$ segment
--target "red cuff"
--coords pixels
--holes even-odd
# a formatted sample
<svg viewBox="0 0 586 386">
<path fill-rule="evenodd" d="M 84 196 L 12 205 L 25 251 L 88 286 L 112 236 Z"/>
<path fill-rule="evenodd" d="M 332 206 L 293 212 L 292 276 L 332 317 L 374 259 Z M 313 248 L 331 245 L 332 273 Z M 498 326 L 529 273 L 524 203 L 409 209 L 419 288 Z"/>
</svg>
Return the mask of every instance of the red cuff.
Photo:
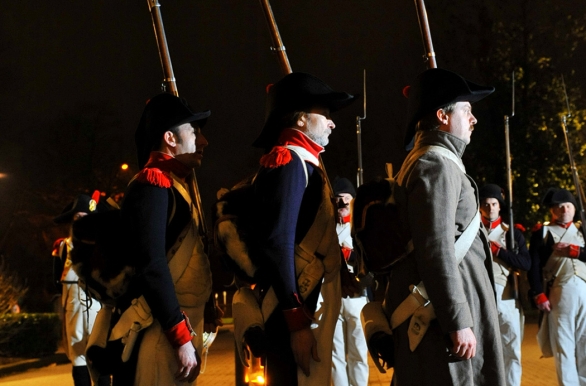
<svg viewBox="0 0 586 386">
<path fill-rule="evenodd" d="M 490 244 L 490 246 L 493 256 L 497 256 L 501 246 L 496 243 L 491 241 Z"/>
<path fill-rule="evenodd" d="M 548 300 L 547 296 L 543 293 L 541 293 L 534 297 L 534 299 L 536 304 L 539 305 L 544 303 L 548 301 Z"/>
<path fill-rule="evenodd" d="M 341 247 L 342 253 L 344 257 L 344 258 L 347 262 L 353 250 L 347 247 Z"/>
<path fill-rule="evenodd" d="M 191 341 L 192 337 L 196 335 L 191 326 L 188 318 L 186 314 L 182 311 L 183 317 L 184 315 L 184 320 L 180 322 L 170 329 L 164 332 L 167 338 L 171 344 L 174 349 L 178 348 L 190 341 Z"/>
<path fill-rule="evenodd" d="M 310 326 L 313 319 L 313 316 L 305 306 L 299 307 L 287 310 L 283 310 L 283 314 L 285 318 L 289 331 L 292 332 L 301 330 Z"/>
<path fill-rule="evenodd" d="M 569 257 L 574 258 L 578 258 L 580 254 L 580 248 L 578 245 L 570 244 L 569 247 Z"/>
</svg>

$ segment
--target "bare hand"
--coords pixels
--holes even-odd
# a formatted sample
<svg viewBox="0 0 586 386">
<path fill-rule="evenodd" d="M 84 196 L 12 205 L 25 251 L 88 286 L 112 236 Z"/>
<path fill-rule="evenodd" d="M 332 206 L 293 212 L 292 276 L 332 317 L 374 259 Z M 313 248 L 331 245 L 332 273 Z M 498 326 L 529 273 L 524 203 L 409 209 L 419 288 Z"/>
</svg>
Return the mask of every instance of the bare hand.
<svg viewBox="0 0 586 386">
<path fill-rule="evenodd" d="M 301 330 L 292 332 L 291 335 L 291 346 L 295 361 L 306 376 L 310 376 L 310 358 L 317 362 L 321 362 L 317 352 L 317 342 L 310 328 L 308 327 Z"/>
<path fill-rule="evenodd" d="M 547 312 L 551 312 L 551 304 L 549 300 L 546 301 L 542 303 L 538 304 L 537 303 L 537 307 L 540 311 Z"/>
<path fill-rule="evenodd" d="M 175 380 L 183 382 L 194 382 L 200 372 L 201 362 L 200 358 L 191 341 L 190 341 L 175 350 L 176 358 L 178 365 L 178 369 L 175 375 Z"/>
<path fill-rule="evenodd" d="M 457 357 L 462 360 L 466 360 L 470 359 L 475 356 L 476 352 L 476 339 L 474 334 L 470 328 L 463 329 L 450 333 L 450 338 L 453 344 L 451 351 Z"/>
<path fill-rule="evenodd" d="M 561 242 L 553 245 L 553 249 L 555 257 L 556 256 L 569 256 L 570 252 L 570 244 L 568 243 Z"/>
</svg>

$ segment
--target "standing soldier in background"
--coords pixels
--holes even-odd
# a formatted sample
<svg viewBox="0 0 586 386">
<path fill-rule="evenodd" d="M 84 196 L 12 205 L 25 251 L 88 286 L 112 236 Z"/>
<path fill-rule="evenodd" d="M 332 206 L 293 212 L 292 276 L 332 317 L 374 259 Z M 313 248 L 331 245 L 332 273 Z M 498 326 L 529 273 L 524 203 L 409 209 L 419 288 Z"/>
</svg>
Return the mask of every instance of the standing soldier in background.
<svg viewBox="0 0 586 386">
<path fill-rule="evenodd" d="M 335 330 L 332 358 L 332 382 L 334 386 L 364 386 L 368 384 L 369 373 L 368 356 L 368 350 L 361 321 L 361 311 L 368 301 L 366 287 L 358 294 L 343 299 Z M 356 195 L 356 190 L 350 181 L 345 178 L 337 178 L 333 184 L 334 195 L 337 203 L 336 226 L 339 242 L 350 272 L 356 274 L 356 254 L 353 250 L 353 244 L 351 234 L 351 221 L 350 223 L 352 201 Z"/>
<path fill-rule="evenodd" d="M 437 68 L 427 70 L 419 75 L 408 91 L 409 107 L 409 121 L 404 145 L 415 144 L 397 176 L 394 194 L 401 220 L 409 230 L 413 246 L 413 252 L 395 264 L 390 276 L 386 299 L 395 345 L 395 380 L 400 386 L 445 385 L 505 385 L 503 359 L 492 278 L 492 265 L 487 235 L 481 226 L 475 182 L 466 174 L 461 158 L 468 144 L 477 121 L 472 112 L 471 104 L 489 95 L 495 89 L 473 83 L 450 71 Z"/>
<path fill-rule="evenodd" d="M 192 384 L 199 375 L 201 363 L 198 353 L 202 351 L 204 326 L 204 310 L 206 303 L 213 306 L 209 301 L 211 292 L 211 272 L 200 231 L 202 225 L 190 181 L 194 169 L 201 165 L 204 149 L 209 144 L 200 130 L 210 115 L 209 111 L 193 112 L 185 100 L 168 93 L 162 93 L 150 99 L 145 107 L 135 135 L 140 171 L 128 187 L 121 210 L 122 220 L 128 232 L 128 241 L 133 260 L 138 264 L 137 274 L 124 299 L 118 306 L 129 311 L 144 299 L 151 311 L 154 322 L 146 328 L 125 369 L 113 378 L 121 385 L 163 385 Z M 210 320 L 208 331 L 215 329 L 214 320 Z"/>
<path fill-rule="evenodd" d="M 333 193 L 319 157 L 328 143 L 330 135 L 335 126 L 329 114 L 350 104 L 356 97 L 344 92 L 336 92 L 318 78 L 304 73 L 291 73 L 272 86 L 269 92 L 267 117 L 263 130 L 253 145 L 264 149 L 266 154 L 260 159 L 261 167 L 254 183 L 256 206 L 259 212 L 258 231 L 259 249 L 254 255 L 259 259 L 258 288 L 265 293 L 262 306 L 268 345 L 266 362 L 267 384 L 278 386 L 314 385 L 319 386 L 330 385 L 332 366 L 331 362 L 333 334 L 340 307 L 340 266 L 343 261 L 335 228 L 335 209 L 332 201 Z M 317 302 L 321 293 L 324 302 Z"/>
<path fill-rule="evenodd" d="M 71 236 L 55 241 L 53 253 L 56 265 L 61 262 L 62 270 L 60 280 L 63 287 L 62 292 L 62 304 L 64 311 L 64 327 L 66 342 L 65 352 L 72 363 L 72 375 L 75 386 L 92 386 L 91 380 L 87 365 L 85 354 L 88 338 L 92 330 L 96 316 L 101 307 L 100 303 L 87 294 L 78 284 L 79 278 L 71 267 L 71 259 L 70 254 L 72 247 Z M 70 224 L 90 213 L 107 209 L 107 205 L 100 203 L 100 191 L 95 191 L 92 197 L 81 194 L 71 203 L 66 206 L 60 215 L 52 220 L 57 224 Z M 98 386 L 105 386 L 110 385 L 110 376 L 101 376 L 98 381 Z"/>
<path fill-rule="evenodd" d="M 522 370 L 521 365 L 521 349 L 524 321 L 524 317 L 521 305 L 518 300 L 518 281 L 515 269 L 528 271 L 531 266 L 531 261 L 522 232 L 515 226 L 514 231 L 515 245 L 507 249 L 507 235 L 510 225 L 504 224 L 499 212 L 504 208 L 504 194 L 502 189 L 494 184 L 487 184 L 479 190 L 480 206 L 480 211 L 483 223 L 488 232 L 491 249 L 493 256 L 493 270 L 497 299 L 497 305 L 505 365 L 505 376 L 508 386 L 520 386 Z"/>
<path fill-rule="evenodd" d="M 549 188 L 543 199 L 543 205 L 549 207 L 552 221 L 539 224 L 533 229 L 530 245 L 530 252 L 532 263 L 528 276 L 530 287 L 530 293 L 538 308 L 544 313 L 538 334 L 538 338 L 544 357 L 555 357 L 556 369 L 559 385 L 586 386 L 586 252 L 584 248 L 584 236 L 581 231 L 580 224 L 573 221 L 577 206 L 574 196 L 565 189 Z"/>
</svg>

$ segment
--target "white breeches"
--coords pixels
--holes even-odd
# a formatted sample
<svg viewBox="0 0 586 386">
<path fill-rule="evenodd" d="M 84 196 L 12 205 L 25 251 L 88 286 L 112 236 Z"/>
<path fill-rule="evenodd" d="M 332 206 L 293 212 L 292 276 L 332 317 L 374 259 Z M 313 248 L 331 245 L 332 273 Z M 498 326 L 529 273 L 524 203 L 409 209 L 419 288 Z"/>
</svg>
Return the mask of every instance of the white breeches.
<svg viewBox="0 0 586 386">
<path fill-rule="evenodd" d="M 337 322 L 333 341 L 334 343 L 332 357 L 332 385 L 337 386 L 364 386 L 368 385 L 369 372 L 368 357 L 367 356 L 368 350 L 363 330 L 360 316 L 363 307 L 367 304 L 368 299 L 364 296 L 353 298 L 343 298 L 340 311 Z"/>
<path fill-rule="evenodd" d="M 510 386 L 520 386 L 522 370 L 521 363 L 521 348 L 523 333 L 523 316 L 514 299 L 503 300 L 502 296 L 505 287 L 496 283 L 497 305 L 499 320 L 499 324 L 503 349 L 505 368 L 505 374 L 506 384 Z"/>
<path fill-rule="evenodd" d="M 193 385 L 196 383 L 179 382 L 174 379 L 178 368 L 175 352 L 162 330 L 159 323 L 156 319 L 153 323 L 145 332 L 139 348 L 138 364 L 136 369 L 135 386 L 176 385 Z M 205 304 L 198 307 L 190 308 L 181 307 L 186 312 L 193 328 L 197 335 L 191 339 L 200 356 L 202 352 L 203 319 L 203 315 Z"/>
<path fill-rule="evenodd" d="M 64 324 L 67 343 L 66 354 L 74 366 L 87 366 L 85 352 L 89 335 L 91 333 L 96 316 L 101 307 L 100 303 L 96 300 L 86 295 L 84 290 L 76 284 L 63 284 L 63 292 Z"/>
<path fill-rule="evenodd" d="M 574 275 L 569 281 L 559 286 L 553 286 L 549 296 L 552 308 L 549 317 L 551 343 L 554 356 L 559 385 L 568 386 L 586 386 L 586 283 L 580 278 Z"/>
<path fill-rule="evenodd" d="M 336 274 L 332 281 L 322 284 L 316 311 L 314 315 L 314 321 L 311 326 L 312 331 L 317 342 L 318 355 L 320 363 L 310 359 L 310 375 L 308 378 L 298 367 L 298 386 L 326 386 L 330 384 L 332 364 L 332 355 L 333 337 L 336 323 L 339 313 L 341 301 L 341 291 L 340 276 Z"/>
</svg>

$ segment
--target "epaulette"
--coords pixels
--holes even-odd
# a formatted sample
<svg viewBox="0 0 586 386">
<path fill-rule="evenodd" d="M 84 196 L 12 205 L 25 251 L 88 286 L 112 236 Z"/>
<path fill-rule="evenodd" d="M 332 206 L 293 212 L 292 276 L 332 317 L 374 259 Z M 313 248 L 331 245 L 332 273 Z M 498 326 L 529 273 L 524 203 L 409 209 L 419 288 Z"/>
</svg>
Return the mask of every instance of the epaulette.
<svg viewBox="0 0 586 386">
<path fill-rule="evenodd" d="M 531 229 L 532 232 L 536 232 L 540 230 L 545 224 L 545 226 L 549 225 L 549 222 L 546 222 L 542 224 L 543 223 L 539 222 Z"/>
<path fill-rule="evenodd" d="M 139 182 L 163 188 L 170 188 L 173 183 L 172 179 L 169 173 L 157 168 L 144 168 L 137 174 L 135 179 Z"/>
<path fill-rule="evenodd" d="M 521 224 L 518 223 L 514 224 L 514 227 L 522 232 L 525 232 L 526 230 L 526 228 Z"/>
<path fill-rule="evenodd" d="M 501 222 L 501 224 L 500 224 L 502 229 L 506 232 L 510 229 L 509 228 L 508 224 Z"/>
<path fill-rule="evenodd" d="M 579 229 L 581 228 L 581 220 L 577 221 L 573 224 Z"/>
<path fill-rule="evenodd" d="M 58 238 L 54 243 L 52 249 L 52 256 L 59 256 L 59 251 L 61 244 L 65 239 L 66 238 Z"/>
<path fill-rule="evenodd" d="M 291 151 L 287 148 L 282 146 L 275 146 L 270 152 L 266 154 L 261 157 L 260 162 L 261 166 L 268 168 L 276 168 L 288 164 L 292 159 Z"/>
</svg>

